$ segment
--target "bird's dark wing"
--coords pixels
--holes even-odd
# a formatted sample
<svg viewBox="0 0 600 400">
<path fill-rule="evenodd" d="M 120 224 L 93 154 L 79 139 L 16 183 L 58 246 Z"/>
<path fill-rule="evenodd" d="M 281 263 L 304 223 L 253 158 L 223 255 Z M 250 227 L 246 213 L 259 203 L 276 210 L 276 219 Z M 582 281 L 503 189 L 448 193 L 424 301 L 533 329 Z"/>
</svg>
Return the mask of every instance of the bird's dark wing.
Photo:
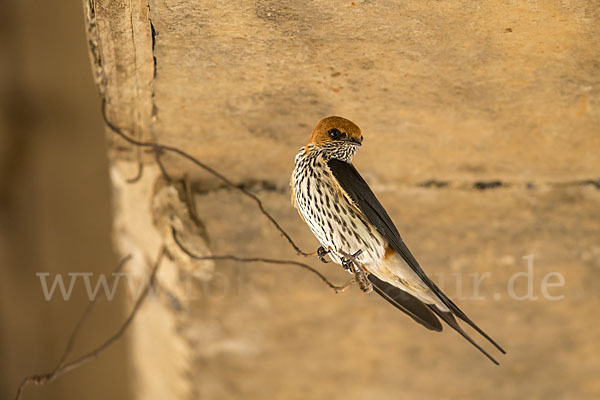
<svg viewBox="0 0 600 400">
<path fill-rule="evenodd" d="M 434 313 L 422 302 L 408 293 L 379 279 L 372 274 L 367 277 L 372 284 L 375 291 L 377 293 L 394 306 L 405 313 L 418 323 L 430 330 L 437 331 L 442 331 L 442 325 Z"/>
<path fill-rule="evenodd" d="M 506 353 L 499 345 L 463 313 L 437 286 L 424 272 L 415 258 L 404 243 L 397 229 L 391 219 L 366 182 L 351 163 L 335 159 L 329 159 L 328 165 L 333 175 L 343 189 L 371 223 L 397 253 L 401 255 L 404 260 L 409 266 L 429 288 L 455 315 L 473 328 L 503 353 Z"/>
</svg>

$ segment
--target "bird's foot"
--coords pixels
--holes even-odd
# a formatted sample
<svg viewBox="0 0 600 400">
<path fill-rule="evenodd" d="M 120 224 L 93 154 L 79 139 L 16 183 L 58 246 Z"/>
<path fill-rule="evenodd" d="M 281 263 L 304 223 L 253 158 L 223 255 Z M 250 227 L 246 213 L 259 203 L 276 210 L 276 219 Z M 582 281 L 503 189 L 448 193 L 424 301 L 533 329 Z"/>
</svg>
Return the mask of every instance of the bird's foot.
<svg viewBox="0 0 600 400">
<path fill-rule="evenodd" d="M 329 261 L 326 260 L 325 257 L 330 251 L 331 250 L 327 250 L 322 246 L 320 246 L 317 250 L 317 255 L 320 261 L 324 263 L 328 263 Z"/>
<path fill-rule="evenodd" d="M 354 268 L 353 264 L 355 265 L 359 265 L 358 261 L 355 259 L 362 254 L 362 250 L 358 250 L 357 252 L 351 255 L 347 254 L 343 254 L 344 256 L 342 259 L 342 266 L 347 270 L 351 272 L 354 272 Z"/>
<path fill-rule="evenodd" d="M 371 283 L 368 279 L 368 274 L 362 266 L 356 259 L 361 253 L 362 255 L 362 250 L 358 250 L 355 254 L 351 255 L 345 254 L 342 260 L 342 266 L 347 270 L 353 274 L 356 281 L 363 292 L 368 293 L 372 291 L 373 287 Z"/>
<path fill-rule="evenodd" d="M 360 288 L 363 292 L 368 293 L 372 291 L 373 289 L 372 283 L 368 280 L 368 274 L 363 267 L 357 264 L 354 264 L 355 266 L 354 274 L 356 282 L 357 282 Z"/>
</svg>

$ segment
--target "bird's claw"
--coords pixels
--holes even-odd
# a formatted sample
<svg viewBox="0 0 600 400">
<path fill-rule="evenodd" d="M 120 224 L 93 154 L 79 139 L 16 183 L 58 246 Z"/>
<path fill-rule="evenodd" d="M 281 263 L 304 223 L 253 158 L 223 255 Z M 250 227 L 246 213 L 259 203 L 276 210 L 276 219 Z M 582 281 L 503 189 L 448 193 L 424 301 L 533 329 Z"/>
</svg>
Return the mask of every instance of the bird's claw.
<svg viewBox="0 0 600 400">
<path fill-rule="evenodd" d="M 325 257 L 329 252 L 331 250 L 327 250 L 322 246 L 320 246 L 317 250 L 317 255 L 320 261 L 324 263 L 328 263 L 330 262 L 326 260 Z"/>
<path fill-rule="evenodd" d="M 369 293 L 373 290 L 373 286 L 371 282 L 370 282 L 366 273 L 361 267 L 360 270 L 356 273 L 355 274 L 355 279 L 359 285 L 360 289 L 365 293 Z"/>
<path fill-rule="evenodd" d="M 362 254 L 362 250 L 359 249 L 357 252 L 351 255 L 345 254 L 345 256 L 342 260 L 342 266 L 347 270 L 354 272 L 353 264 L 358 266 L 358 263 L 356 259 L 358 257 Z"/>
<path fill-rule="evenodd" d="M 356 281 L 363 292 L 368 293 L 372 291 L 373 287 L 371 283 L 368 278 L 368 274 L 356 259 L 358 257 L 362 254 L 362 250 L 358 250 L 355 254 L 350 255 L 346 255 L 342 260 L 342 266 L 354 275 Z"/>
<path fill-rule="evenodd" d="M 353 268 L 353 261 L 345 258 L 342 258 L 342 265 L 345 270 L 352 272 Z"/>
</svg>

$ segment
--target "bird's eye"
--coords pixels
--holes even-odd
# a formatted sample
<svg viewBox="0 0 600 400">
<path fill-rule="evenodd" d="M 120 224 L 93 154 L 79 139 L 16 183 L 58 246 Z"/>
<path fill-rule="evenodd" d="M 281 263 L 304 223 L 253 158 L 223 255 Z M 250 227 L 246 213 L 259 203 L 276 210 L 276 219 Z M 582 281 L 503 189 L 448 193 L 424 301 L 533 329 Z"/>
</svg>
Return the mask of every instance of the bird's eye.
<svg viewBox="0 0 600 400">
<path fill-rule="evenodd" d="M 328 133 L 329 137 L 334 140 L 335 140 L 339 139 L 342 135 L 340 131 L 338 129 L 334 128 L 333 128 L 328 131 Z"/>
</svg>

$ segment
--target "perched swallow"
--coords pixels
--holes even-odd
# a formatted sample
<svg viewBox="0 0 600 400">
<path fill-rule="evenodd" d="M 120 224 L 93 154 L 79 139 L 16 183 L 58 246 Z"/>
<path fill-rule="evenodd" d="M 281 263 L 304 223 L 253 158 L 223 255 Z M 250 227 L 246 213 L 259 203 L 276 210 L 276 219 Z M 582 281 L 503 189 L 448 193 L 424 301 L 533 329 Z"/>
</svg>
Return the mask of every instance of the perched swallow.
<svg viewBox="0 0 600 400">
<path fill-rule="evenodd" d="M 459 326 L 455 317 L 469 325 L 503 353 L 503 349 L 463 313 L 454 302 L 447 297 L 425 273 L 407 247 L 391 219 L 368 185 L 352 164 L 353 157 L 363 142 L 363 136 L 358 126 L 344 118 L 332 116 L 318 122 L 305 146 L 300 150 L 295 159 L 295 167 L 291 178 L 292 202 L 321 245 L 318 254 L 323 262 L 326 253 L 331 260 L 353 273 L 363 290 L 375 292 L 423 326 L 434 331 L 442 331 L 441 319 L 497 365 L 496 360 L 481 347 Z"/>
</svg>

